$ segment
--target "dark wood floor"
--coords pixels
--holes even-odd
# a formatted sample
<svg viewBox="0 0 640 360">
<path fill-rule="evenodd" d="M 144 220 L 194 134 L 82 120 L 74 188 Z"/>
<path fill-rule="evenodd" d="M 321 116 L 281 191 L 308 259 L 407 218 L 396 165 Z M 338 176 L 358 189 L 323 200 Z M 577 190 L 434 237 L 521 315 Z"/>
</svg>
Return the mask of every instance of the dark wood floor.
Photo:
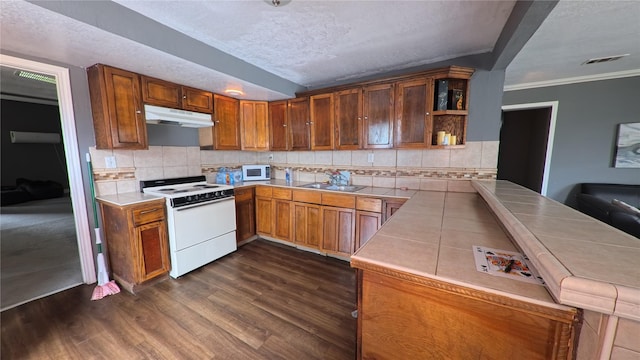
<svg viewBox="0 0 640 360">
<path fill-rule="evenodd" d="M 257 240 L 241 247 L 238 251 L 178 279 L 169 279 L 141 291 L 135 296 L 124 292 L 96 301 L 89 301 L 94 286 L 83 285 L 6 311 L 1 313 L 1 359 L 313 359 L 355 359 L 356 321 L 350 316 L 356 305 L 355 271 L 346 262 L 313 254 L 263 240 Z"/>
</svg>

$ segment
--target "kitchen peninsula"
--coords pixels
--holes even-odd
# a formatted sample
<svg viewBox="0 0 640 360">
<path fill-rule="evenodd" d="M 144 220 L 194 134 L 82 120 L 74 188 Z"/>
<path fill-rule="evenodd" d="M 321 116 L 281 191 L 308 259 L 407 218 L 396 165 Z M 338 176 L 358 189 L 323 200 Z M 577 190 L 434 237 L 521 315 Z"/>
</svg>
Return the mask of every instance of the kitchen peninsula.
<svg viewBox="0 0 640 360">
<path fill-rule="evenodd" d="M 358 358 L 464 358 L 472 354 L 488 358 L 569 359 L 631 358 L 640 352 L 636 341 L 632 339 L 639 329 L 640 271 L 628 265 L 621 272 L 618 264 L 632 264 L 640 255 L 640 241 L 594 220 L 574 210 L 512 183 L 497 181 L 470 181 L 474 192 L 417 192 L 351 259 L 352 266 L 359 269 L 358 324 Z M 493 276 L 476 271 L 472 249 L 473 245 L 526 253 L 547 283 L 546 287 Z"/>
</svg>

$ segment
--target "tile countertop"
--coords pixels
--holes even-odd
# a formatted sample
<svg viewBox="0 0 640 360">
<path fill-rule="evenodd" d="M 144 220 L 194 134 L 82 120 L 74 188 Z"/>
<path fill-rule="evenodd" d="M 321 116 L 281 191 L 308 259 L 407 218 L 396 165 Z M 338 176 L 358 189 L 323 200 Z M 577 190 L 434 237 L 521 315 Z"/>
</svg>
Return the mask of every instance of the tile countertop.
<svg viewBox="0 0 640 360">
<path fill-rule="evenodd" d="M 640 239 L 620 231 L 560 203 L 542 196 L 528 189 L 506 181 L 473 181 L 472 185 L 485 200 L 523 251 L 527 254 L 548 284 L 549 290 L 560 303 L 578 307 L 633 320 L 640 321 L 640 269 L 637 265 L 640 254 Z"/>
<path fill-rule="evenodd" d="M 96 199 L 101 201 L 110 203 L 119 206 L 126 206 L 165 198 L 161 197 L 142 193 L 140 192 L 128 192 L 126 193 L 117 194 L 109 195 L 101 195 L 96 197 Z"/>
<path fill-rule="evenodd" d="M 310 182 L 293 181 L 292 183 L 288 183 L 284 180 L 276 179 L 271 180 L 246 182 L 242 183 L 237 183 L 233 186 L 236 188 L 240 188 L 248 186 L 263 185 L 268 185 L 287 188 L 294 188 L 303 190 L 331 192 L 335 192 L 345 194 L 364 195 L 368 195 L 388 197 L 392 197 L 409 198 L 419 192 L 419 190 L 399 189 L 393 188 L 371 187 L 366 187 L 355 192 L 341 191 L 336 191 L 324 189 L 302 188 L 301 185 L 309 184 Z"/>
<path fill-rule="evenodd" d="M 413 195 L 375 235 L 351 257 L 352 266 L 359 267 L 369 264 L 531 302 L 553 307 L 572 306 L 635 320 L 640 320 L 640 271 L 634 265 L 640 257 L 640 240 L 601 223 L 575 210 L 513 183 L 502 181 L 475 181 L 471 182 L 477 193 L 419 191 Z M 473 244 L 503 250 L 524 252 L 547 283 L 547 287 L 481 273 L 476 270 L 472 249 Z M 514 245 L 507 233 L 516 241 Z"/>
</svg>

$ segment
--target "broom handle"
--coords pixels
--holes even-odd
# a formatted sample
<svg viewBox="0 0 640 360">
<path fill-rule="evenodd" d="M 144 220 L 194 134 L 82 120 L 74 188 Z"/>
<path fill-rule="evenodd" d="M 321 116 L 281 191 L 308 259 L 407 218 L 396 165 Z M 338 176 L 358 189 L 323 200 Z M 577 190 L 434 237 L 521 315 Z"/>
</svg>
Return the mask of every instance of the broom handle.
<svg viewBox="0 0 640 360">
<path fill-rule="evenodd" d="M 90 187 L 92 199 L 93 212 L 94 218 L 94 223 L 96 228 L 99 228 L 98 219 L 96 201 L 95 195 L 94 180 L 92 169 L 92 167 L 91 158 L 89 153 L 86 153 L 86 159 L 88 166 L 89 175 L 90 183 Z"/>
</svg>

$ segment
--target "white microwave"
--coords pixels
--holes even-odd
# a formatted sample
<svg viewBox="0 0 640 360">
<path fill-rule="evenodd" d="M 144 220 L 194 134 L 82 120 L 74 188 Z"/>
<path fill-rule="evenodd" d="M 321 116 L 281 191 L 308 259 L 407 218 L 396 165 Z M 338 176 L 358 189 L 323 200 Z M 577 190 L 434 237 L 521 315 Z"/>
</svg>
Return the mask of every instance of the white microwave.
<svg viewBox="0 0 640 360">
<path fill-rule="evenodd" d="M 270 180 L 271 176 L 270 171 L 270 165 L 242 165 L 242 173 L 243 181 L 269 180 Z"/>
</svg>

